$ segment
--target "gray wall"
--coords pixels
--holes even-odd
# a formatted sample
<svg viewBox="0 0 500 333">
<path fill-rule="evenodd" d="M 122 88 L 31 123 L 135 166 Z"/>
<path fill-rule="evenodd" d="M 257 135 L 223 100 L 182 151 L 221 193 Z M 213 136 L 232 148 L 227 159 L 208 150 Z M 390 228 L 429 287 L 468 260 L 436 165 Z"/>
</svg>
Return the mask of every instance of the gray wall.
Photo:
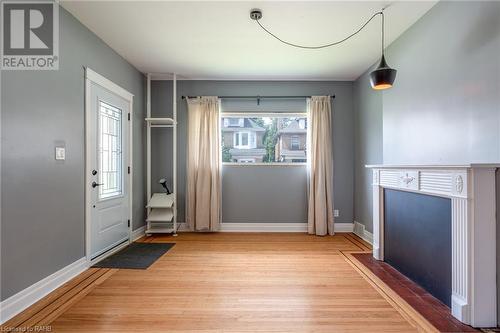
<svg viewBox="0 0 500 333">
<path fill-rule="evenodd" d="M 178 177 L 179 221 L 184 221 L 185 192 L 186 182 L 185 170 L 186 152 L 186 102 L 180 99 L 182 95 L 322 95 L 335 93 L 336 97 L 333 101 L 334 155 L 334 164 L 335 208 L 340 210 L 340 217 L 335 220 L 340 223 L 353 223 L 353 186 L 354 168 L 353 141 L 352 82 L 297 82 L 259 81 L 178 81 Z M 304 167 L 294 166 L 290 167 L 228 166 L 223 168 L 223 222 L 306 222 L 306 171 Z M 254 101 L 246 102 L 223 102 L 222 111 L 269 111 L 273 112 L 305 110 L 305 103 L 286 101 L 277 102 L 263 101 L 259 107 Z M 156 183 L 159 178 L 171 175 L 171 138 L 166 130 L 162 134 L 155 133 L 153 137 L 155 151 L 161 152 L 162 157 L 157 157 L 159 162 L 158 167 L 152 174 L 153 190 L 162 190 Z M 152 86 L 152 116 L 172 116 L 171 81 L 153 81 Z M 263 191 L 269 191 L 268 195 L 262 196 Z M 272 198 L 273 206 L 269 205 L 269 198 Z M 275 207 L 287 207 L 287 209 L 279 209 Z"/>
<path fill-rule="evenodd" d="M 372 171 L 366 168 L 365 165 L 372 164 L 381 164 L 383 159 L 382 135 L 383 131 L 382 106 L 383 97 L 381 93 L 372 89 L 368 81 L 368 74 L 371 69 L 354 82 L 354 114 L 355 122 L 354 126 L 355 148 L 354 203 L 354 220 L 365 225 L 366 230 L 372 232 L 373 228 L 371 223 L 372 217 Z"/>
<path fill-rule="evenodd" d="M 303 223 L 307 221 L 307 173 L 306 166 L 225 166 L 223 170 L 222 195 L 223 209 L 222 214 L 223 222 L 230 223 Z"/>
<path fill-rule="evenodd" d="M 60 69 L 56 71 L 3 71 L 1 80 L 2 106 L 1 123 L 2 129 L 1 190 L 2 194 L 1 211 L 1 299 L 3 300 L 81 258 L 85 255 L 84 206 L 84 76 L 83 66 L 88 66 L 134 94 L 134 181 L 134 212 L 133 221 L 136 228 L 144 222 L 144 170 L 143 166 L 144 118 L 144 76 L 110 48 L 66 11 L 60 7 Z M 54 145 L 55 141 L 64 141 L 66 146 L 66 159 L 62 164 L 54 161 Z"/>
<path fill-rule="evenodd" d="M 498 213 L 500 210 L 500 168 L 496 173 L 496 189 L 497 209 L 496 220 L 497 226 L 496 230 L 497 244 L 496 242 L 497 250 L 497 305 L 497 326 L 500 326 L 500 226 L 499 228 L 500 222 L 500 214 Z"/>
<path fill-rule="evenodd" d="M 398 70 L 398 77 L 394 88 L 384 92 L 383 115 L 383 145 L 384 163 L 456 164 L 470 162 L 500 162 L 500 2 L 445 2 L 439 3 L 388 48 L 388 63 Z"/>
<path fill-rule="evenodd" d="M 370 204 L 371 196 L 370 179 L 367 173 L 362 171 L 365 163 L 408 164 L 455 164 L 473 162 L 500 162 L 500 2 L 455 2 L 443 1 L 436 5 L 414 25 L 388 47 L 387 58 L 389 65 L 397 69 L 398 73 L 394 87 L 375 97 L 376 92 L 370 90 L 367 74 L 361 76 L 354 84 L 356 104 L 356 165 L 355 220 L 364 223 L 370 231 L 372 221 Z"/>
</svg>

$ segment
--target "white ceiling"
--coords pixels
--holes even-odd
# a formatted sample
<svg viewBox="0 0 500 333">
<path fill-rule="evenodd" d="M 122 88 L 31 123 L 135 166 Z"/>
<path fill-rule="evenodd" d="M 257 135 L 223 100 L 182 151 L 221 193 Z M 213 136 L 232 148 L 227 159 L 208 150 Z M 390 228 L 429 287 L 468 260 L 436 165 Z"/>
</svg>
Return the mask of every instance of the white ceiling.
<svg viewBox="0 0 500 333">
<path fill-rule="evenodd" d="M 373 13 L 390 4 L 386 11 L 386 45 L 390 44 L 434 5 L 437 1 L 398 1 L 392 3 L 388 1 L 295 1 L 291 2 L 277 1 L 176 1 L 61 1 L 62 6 L 70 12 L 111 47 L 143 72 L 162 73 L 175 72 L 185 78 L 196 79 L 299 80 L 354 80 L 380 58 L 380 17 L 376 18 L 359 34 L 352 39 L 338 46 L 319 50 L 303 50 L 284 45 L 263 32 L 249 17 L 249 9 L 257 7 L 263 10 L 262 24 L 284 39 L 294 42 L 308 45 L 321 44 L 341 39 L 358 29 Z"/>
</svg>

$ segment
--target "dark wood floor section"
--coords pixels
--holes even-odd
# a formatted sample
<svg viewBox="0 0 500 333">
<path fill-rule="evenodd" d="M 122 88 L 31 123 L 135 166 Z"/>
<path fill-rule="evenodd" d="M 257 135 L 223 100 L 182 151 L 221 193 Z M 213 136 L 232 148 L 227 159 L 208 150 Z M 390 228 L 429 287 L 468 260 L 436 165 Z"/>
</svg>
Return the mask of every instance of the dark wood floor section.
<svg viewBox="0 0 500 333">
<path fill-rule="evenodd" d="M 463 324 L 452 316 L 449 308 L 422 288 L 386 263 L 375 260 L 371 254 L 360 253 L 356 253 L 352 255 L 371 271 L 423 316 L 433 325 L 442 332 L 480 332 L 469 326 Z"/>
</svg>

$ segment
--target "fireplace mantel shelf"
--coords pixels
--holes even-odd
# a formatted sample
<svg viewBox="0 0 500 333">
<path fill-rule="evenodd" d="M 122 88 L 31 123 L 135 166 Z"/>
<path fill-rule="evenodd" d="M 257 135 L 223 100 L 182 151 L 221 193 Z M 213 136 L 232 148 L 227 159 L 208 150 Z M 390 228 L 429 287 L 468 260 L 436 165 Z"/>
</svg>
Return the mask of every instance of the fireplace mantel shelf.
<svg viewBox="0 0 500 333">
<path fill-rule="evenodd" d="M 373 257 L 378 260 L 384 260 L 384 189 L 392 189 L 448 198 L 451 200 L 452 258 L 452 284 L 451 307 L 452 315 L 464 323 L 477 327 L 492 327 L 496 326 L 496 219 L 496 171 L 500 168 L 500 164 L 490 163 L 471 163 L 458 165 L 367 165 L 373 172 Z M 426 239 L 421 239 L 423 245 Z"/>
</svg>

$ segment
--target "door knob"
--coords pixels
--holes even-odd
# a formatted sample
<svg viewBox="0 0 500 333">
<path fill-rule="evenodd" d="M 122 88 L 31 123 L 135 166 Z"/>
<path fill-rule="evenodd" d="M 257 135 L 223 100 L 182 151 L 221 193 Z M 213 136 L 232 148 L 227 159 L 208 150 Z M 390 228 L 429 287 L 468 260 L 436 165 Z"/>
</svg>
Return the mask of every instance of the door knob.
<svg viewBox="0 0 500 333">
<path fill-rule="evenodd" d="M 94 176 L 98 173 L 97 170 L 92 170 L 92 175 L 94 175 Z"/>
<path fill-rule="evenodd" d="M 91 186 L 94 188 L 98 186 L 105 185 L 101 183 L 96 183 L 95 181 L 93 182 L 92 182 Z"/>
</svg>

